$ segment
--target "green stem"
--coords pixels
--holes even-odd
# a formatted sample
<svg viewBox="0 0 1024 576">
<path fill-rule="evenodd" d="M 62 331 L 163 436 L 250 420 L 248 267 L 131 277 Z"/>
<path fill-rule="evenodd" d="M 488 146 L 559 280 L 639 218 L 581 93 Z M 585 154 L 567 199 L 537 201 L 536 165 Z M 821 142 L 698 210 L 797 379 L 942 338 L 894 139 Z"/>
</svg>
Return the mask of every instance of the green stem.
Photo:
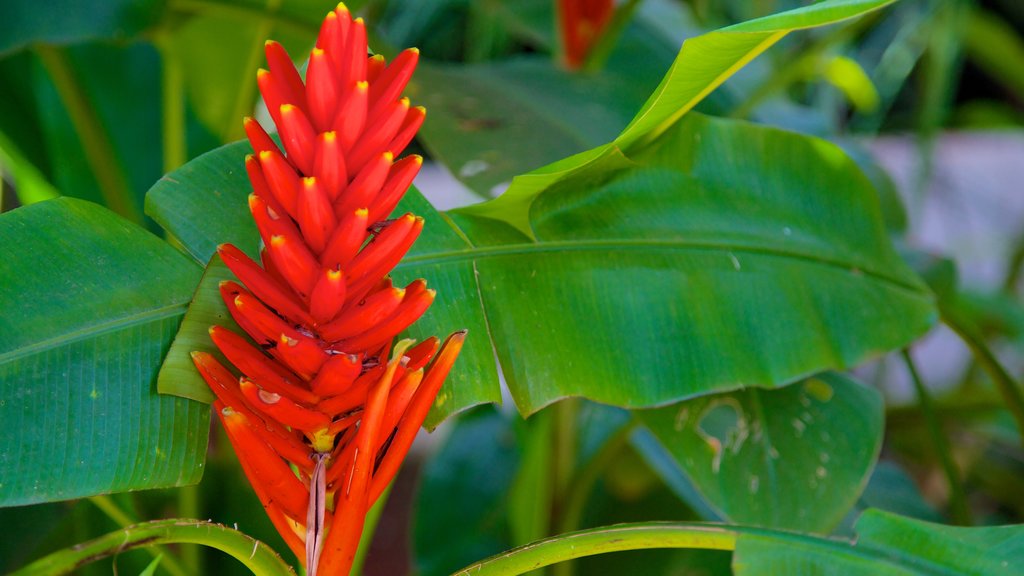
<svg viewBox="0 0 1024 576">
<path fill-rule="evenodd" d="M 968 526 L 973 523 L 961 479 L 961 472 L 952 458 L 952 452 L 940 422 L 935 412 L 933 402 L 929 391 L 923 382 L 908 349 L 903 349 L 901 353 L 914 385 L 933 447 L 943 469 L 950 490 L 949 505 L 954 522 L 958 524 Z"/>
<path fill-rule="evenodd" d="M 128 180 L 118 159 L 109 135 L 82 87 L 64 50 L 55 46 L 39 45 L 36 50 L 41 62 L 52 80 L 61 100 L 67 111 L 80 141 L 86 159 L 98 184 L 105 203 L 111 210 L 132 221 L 142 223 L 143 216 L 133 198 Z"/>
<path fill-rule="evenodd" d="M 594 486 L 602 473 L 614 459 L 621 448 L 627 443 L 632 432 L 639 422 L 635 418 L 624 425 L 609 438 L 599 450 L 576 475 L 564 496 L 565 504 L 559 520 L 556 533 L 565 533 L 575 530 L 579 527 L 583 513 Z M 575 566 L 574 562 L 562 562 L 553 567 L 552 572 L 553 576 L 573 576 Z"/>
<path fill-rule="evenodd" d="M 177 513 L 184 517 L 191 518 L 195 518 L 200 517 L 200 511 L 201 507 L 200 502 L 201 494 L 198 485 L 180 487 L 177 491 Z M 191 574 L 197 574 L 201 573 L 201 551 L 199 547 L 194 545 L 185 545 L 180 548 L 183 563 Z"/>
<path fill-rule="evenodd" d="M 233 105 L 220 134 L 221 141 L 225 143 L 240 139 L 244 136 L 243 126 L 240 118 L 253 113 L 253 106 L 256 99 L 256 83 L 252 81 L 242 82 Z M 274 19 L 270 16 L 277 13 L 281 5 L 281 0 L 266 0 L 266 9 L 262 17 L 257 20 L 257 31 L 255 35 L 256 42 L 252 45 L 246 60 L 245 68 L 249 78 L 254 77 L 263 57 L 265 40 L 269 38 L 274 28 Z"/>
<path fill-rule="evenodd" d="M 184 76 L 183 69 L 166 36 L 160 35 L 155 42 L 161 56 L 161 75 L 163 157 L 163 169 L 166 174 L 184 164 L 187 158 Z"/>
<path fill-rule="evenodd" d="M 583 71 L 594 73 L 603 69 L 619 40 L 626 26 L 639 6 L 641 0 L 628 0 L 625 4 L 617 8 L 611 20 L 587 56 L 583 67 Z"/>
<path fill-rule="evenodd" d="M 573 531 L 579 528 L 584 510 L 594 486 L 601 475 L 607 469 L 621 449 L 627 444 L 632 433 L 639 423 L 637 419 L 631 419 L 616 431 L 578 473 L 572 482 L 562 516 L 557 528 L 556 532 L 561 533 Z"/>
<path fill-rule="evenodd" d="M 172 519 L 139 524 L 116 531 L 82 544 L 53 553 L 14 572 L 10 576 L 48 575 L 52 576 L 70 573 L 94 561 L 137 548 L 157 545 L 186 543 L 203 545 L 218 549 L 237 559 L 256 576 L 295 576 L 294 571 L 268 546 L 240 532 L 218 524 L 192 520 Z"/>
<path fill-rule="evenodd" d="M 544 540 L 511 550 L 481 561 L 456 572 L 452 576 L 512 576 L 525 573 L 549 565 L 577 558 L 612 552 L 656 548 L 683 548 L 721 550 L 730 551 L 735 549 L 738 536 L 736 532 L 721 526 L 706 524 L 686 524 L 646 523 L 642 524 L 627 524 L 581 531 Z"/>
<path fill-rule="evenodd" d="M 981 366 L 990 376 L 1004 401 L 1007 408 L 1015 420 L 1022 443 L 1024 443 L 1024 396 L 1018 386 L 988 347 L 972 323 L 958 312 L 947 306 L 940 306 L 940 314 L 944 323 L 952 329 L 968 346 Z"/>
<path fill-rule="evenodd" d="M 102 495 L 88 498 L 90 502 L 117 524 L 123 528 L 133 525 L 137 522 L 117 505 L 109 496 Z M 146 549 L 155 558 L 162 558 L 160 566 L 174 576 L 186 576 L 191 573 L 180 564 L 176 556 L 165 549 L 154 546 Z"/>
</svg>

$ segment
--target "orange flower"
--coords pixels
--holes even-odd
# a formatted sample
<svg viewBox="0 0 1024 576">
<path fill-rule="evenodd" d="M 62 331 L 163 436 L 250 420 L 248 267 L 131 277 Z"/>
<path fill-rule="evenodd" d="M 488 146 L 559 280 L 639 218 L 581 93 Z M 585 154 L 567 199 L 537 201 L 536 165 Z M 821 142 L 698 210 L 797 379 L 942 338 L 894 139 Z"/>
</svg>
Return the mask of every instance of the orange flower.
<svg viewBox="0 0 1024 576">
<path fill-rule="evenodd" d="M 423 123 L 425 111 L 400 97 L 417 64 L 418 50 L 405 50 L 388 65 L 381 56 L 368 57 L 365 25 L 340 4 L 324 21 L 303 82 L 284 49 L 274 41 L 265 44 L 269 70 L 260 70 L 256 79 L 285 149 L 283 153 L 258 123 L 249 117 L 243 123 L 254 153 L 245 160 L 253 191 L 248 203 L 263 241 L 260 265 L 232 245 L 219 246 L 220 257 L 242 283 L 222 282 L 221 293 L 234 319 L 256 344 L 222 327 L 211 327 L 210 337 L 241 376 L 237 376 L 208 353 L 192 353 L 195 364 L 217 397 L 215 407 L 245 472 L 276 528 L 310 573 L 348 574 L 359 542 L 366 513 L 394 477 L 462 345 L 466 332 L 454 332 L 441 346 L 435 337 L 418 344 L 393 339 L 426 311 L 436 294 L 420 279 L 403 288 L 393 286 L 389 274 L 418 237 L 424 220 L 411 214 L 387 219 L 411 184 L 423 161 L 415 155 L 395 161 Z"/>
<path fill-rule="evenodd" d="M 566 66 L 571 69 L 577 69 L 582 66 L 587 56 L 602 34 L 610 21 L 615 9 L 613 0 L 559 0 L 559 23 L 561 31 Z"/>
</svg>

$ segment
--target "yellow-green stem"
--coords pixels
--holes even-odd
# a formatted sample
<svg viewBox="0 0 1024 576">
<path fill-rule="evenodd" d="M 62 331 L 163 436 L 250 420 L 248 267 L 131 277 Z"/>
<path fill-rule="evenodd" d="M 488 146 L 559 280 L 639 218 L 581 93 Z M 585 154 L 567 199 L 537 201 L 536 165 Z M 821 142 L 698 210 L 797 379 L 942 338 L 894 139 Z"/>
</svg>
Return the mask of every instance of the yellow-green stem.
<svg viewBox="0 0 1024 576">
<path fill-rule="evenodd" d="M 169 544 L 199 544 L 217 549 L 237 559 L 256 576 L 295 576 L 294 571 L 268 546 L 240 532 L 218 524 L 192 520 L 170 519 L 134 525 L 110 533 L 85 543 L 53 553 L 14 572 L 9 576 L 27 576 L 43 574 L 54 576 L 71 573 L 94 561 L 137 548 Z"/>
<path fill-rule="evenodd" d="M 701 524 L 668 524 L 649 523 L 645 524 L 620 525 L 581 531 L 544 540 L 502 553 L 467 567 L 453 574 L 453 576 L 515 576 L 553 564 L 587 556 L 620 551 L 657 548 L 688 548 L 732 551 L 736 547 L 737 533 L 725 527 Z"/>
<path fill-rule="evenodd" d="M 39 45 L 36 49 L 37 55 L 51 78 L 60 98 L 68 113 L 79 139 L 87 162 L 94 175 L 105 203 L 111 210 L 132 221 L 142 223 L 143 216 L 132 195 L 130 186 L 106 129 L 76 76 L 64 49 L 48 45 Z"/>
</svg>

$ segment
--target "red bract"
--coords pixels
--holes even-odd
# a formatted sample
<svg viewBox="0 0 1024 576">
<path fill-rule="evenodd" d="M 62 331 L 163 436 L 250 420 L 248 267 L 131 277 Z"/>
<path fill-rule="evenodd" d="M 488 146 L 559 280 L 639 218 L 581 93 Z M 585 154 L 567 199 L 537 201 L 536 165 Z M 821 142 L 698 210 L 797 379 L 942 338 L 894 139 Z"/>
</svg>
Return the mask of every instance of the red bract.
<svg viewBox="0 0 1024 576">
<path fill-rule="evenodd" d="M 566 66 L 571 69 L 577 69 L 582 66 L 587 56 L 608 25 L 614 12 L 615 8 L 613 0 L 559 0 L 559 18 Z"/>
<path fill-rule="evenodd" d="M 425 110 L 400 97 L 418 61 L 418 50 L 405 50 L 388 65 L 380 56 L 368 57 L 365 26 L 341 5 L 325 18 L 303 82 L 283 47 L 272 41 L 265 46 L 269 69 L 258 71 L 258 85 L 283 143 L 283 152 L 255 120 L 245 119 L 245 129 L 255 153 L 245 160 L 253 191 L 248 204 L 263 241 L 260 265 L 232 245 L 219 246 L 219 255 L 242 283 L 224 282 L 220 290 L 231 314 L 252 341 L 221 327 L 211 327 L 211 338 L 241 376 L 237 376 L 208 353 L 193 353 L 194 362 L 216 395 L 215 408 L 246 473 L 271 520 L 310 573 L 349 574 L 367 511 L 394 477 L 462 345 L 465 331 L 453 333 L 441 346 L 435 337 L 412 347 L 412 341 L 393 342 L 396 336 L 424 313 L 436 295 L 420 279 L 403 288 L 393 286 L 389 274 L 422 231 L 423 219 L 410 214 L 387 220 L 423 163 L 417 155 L 395 161 L 423 122 Z"/>
</svg>

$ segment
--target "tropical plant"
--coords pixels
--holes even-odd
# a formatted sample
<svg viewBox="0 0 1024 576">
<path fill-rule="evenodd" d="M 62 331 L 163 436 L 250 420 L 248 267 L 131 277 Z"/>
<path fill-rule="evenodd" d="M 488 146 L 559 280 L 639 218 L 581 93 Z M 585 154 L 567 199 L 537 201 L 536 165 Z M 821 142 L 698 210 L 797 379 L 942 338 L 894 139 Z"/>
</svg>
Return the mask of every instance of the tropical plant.
<svg viewBox="0 0 1024 576">
<path fill-rule="evenodd" d="M 391 502 L 416 500 L 412 555 L 422 574 L 627 573 L 1013 574 L 1024 564 L 1024 533 L 1019 524 L 1024 396 L 1012 369 L 988 344 L 1021 333 L 1017 257 L 999 298 L 972 297 L 957 288 L 953 263 L 906 247 L 906 212 L 883 171 L 843 136 L 896 124 L 914 64 L 870 55 L 881 48 L 922 59 L 921 150 L 926 156 L 951 107 L 948 97 L 960 45 L 1004 86 L 1014 77 L 976 34 L 1016 51 L 1021 41 L 993 14 L 957 1 L 827 0 L 763 16 L 745 3 L 431 0 L 351 2 L 334 8 L 312 1 L 262 4 L 183 0 L 147 4 L 116 0 L 47 22 L 18 0 L 0 8 L 0 80 L 22 113 L 0 116 L 0 164 L 23 205 L 0 215 L 0 424 L 0 523 L 7 532 L 0 567 L 23 575 L 105 570 L 99 560 L 144 573 L 346 574 L 361 570 L 377 526 L 407 523 L 384 508 L 392 482 L 421 425 L 446 431 L 432 456 L 411 460 L 421 470 L 414 498 L 399 475 Z M 975 357 L 954 400 L 932 398 L 909 349 L 941 321 L 960 335 Z M 423 163 L 422 155 L 450 170 L 472 200 L 441 211 L 410 185 Z M 885 397 L 891 376 L 882 368 L 869 386 L 864 366 L 888 354 L 906 364 L 918 401 L 907 408 Z M 902 466 L 931 471 L 942 488 L 930 504 Z M 739 16 L 752 19 L 705 33 L 678 33 Z M 987 450 L 965 464 L 964 449 L 982 438 Z M 519 415 L 495 408 L 505 389 Z M 211 405 L 224 427 L 208 437 Z M 239 562 L 201 553 L 196 544 L 223 551 Z M 778 61 L 754 59 L 778 43 Z M 945 425 L 974 440 L 959 446 Z M 462 328 L 442 344 L 432 335 Z M 955 409 L 969 398 L 971 418 Z"/>
</svg>

